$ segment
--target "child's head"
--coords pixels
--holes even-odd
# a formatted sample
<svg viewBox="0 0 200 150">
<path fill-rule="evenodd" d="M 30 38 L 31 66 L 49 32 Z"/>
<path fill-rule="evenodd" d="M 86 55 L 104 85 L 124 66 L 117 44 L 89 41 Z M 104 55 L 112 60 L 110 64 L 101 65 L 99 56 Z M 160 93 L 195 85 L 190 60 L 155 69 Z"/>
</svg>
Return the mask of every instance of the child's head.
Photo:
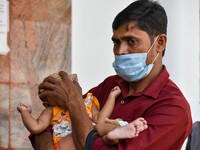
<svg viewBox="0 0 200 150">
<path fill-rule="evenodd" d="M 68 74 L 68 78 L 69 77 L 71 81 L 75 81 L 73 80 L 78 81 L 77 74 Z M 59 74 L 57 73 L 53 73 L 51 76 L 58 79 L 59 80 L 61 80 L 61 78 Z"/>
<path fill-rule="evenodd" d="M 69 77 L 71 81 L 75 81 L 73 80 L 78 81 L 77 74 L 68 74 L 68 78 Z M 54 73 L 51 75 L 49 75 L 59 80 L 62 80 L 59 74 L 58 73 Z M 41 99 L 43 103 L 43 106 L 48 107 L 49 105 L 47 101 L 43 99 Z M 45 89 L 40 89 L 39 93 L 41 93 L 45 91 Z"/>
</svg>

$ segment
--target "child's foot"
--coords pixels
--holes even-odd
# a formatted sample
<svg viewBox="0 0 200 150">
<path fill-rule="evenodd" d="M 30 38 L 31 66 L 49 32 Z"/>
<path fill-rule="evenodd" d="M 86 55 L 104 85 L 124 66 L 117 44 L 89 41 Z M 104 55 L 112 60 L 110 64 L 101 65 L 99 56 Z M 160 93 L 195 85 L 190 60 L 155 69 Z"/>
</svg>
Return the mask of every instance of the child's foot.
<svg viewBox="0 0 200 150">
<path fill-rule="evenodd" d="M 147 122 L 143 117 L 142 119 L 141 117 L 137 119 L 130 123 L 130 124 L 133 123 L 136 128 L 136 133 L 138 137 L 139 133 L 147 129 L 148 127 Z"/>
<path fill-rule="evenodd" d="M 137 137 L 139 134 L 141 132 L 148 128 L 146 120 L 143 119 L 145 118 L 139 118 L 130 123 L 124 126 L 120 127 L 118 127 L 109 132 L 108 131 L 107 137 L 109 140 L 124 139 Z"/>
</svg>

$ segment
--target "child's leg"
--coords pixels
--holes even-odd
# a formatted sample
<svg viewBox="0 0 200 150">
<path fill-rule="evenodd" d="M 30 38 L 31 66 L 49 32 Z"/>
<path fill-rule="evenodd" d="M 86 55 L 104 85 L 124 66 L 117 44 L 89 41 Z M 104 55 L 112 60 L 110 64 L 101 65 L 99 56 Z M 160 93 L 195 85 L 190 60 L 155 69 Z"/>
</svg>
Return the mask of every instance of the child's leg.
<svg viewBox="0 0 200 150">
<path fill-rule="evenodd" d="M 145 118 L 139 118 L 130 123 L 124 126 L 120 127 L 118 127 L 109 132 L 108 133 L 106 137 L 109 140 L 117 140 L 122 139 L 133 138 L 138 136 L 140 132 L 141 132 L 148 128 L 147 123 L 144 119 Z"/>
<path fill-rule="evenodd" d="M 67 149 L 72 150 L 76 150 L 76 147 L 75 147 L 73 139 L 72 134 L 67 135 L 66 137 L 64 137 L 58 142 L 59 150 L 66 150 Z"/>
<path fill-rule="evenodd" d="M 119 143 L 119 139 L 114 139 L 116 140 L 111 139 L 111 140 L 107 138 L 107 135 L 106 135 L 102 137 L 104 141 L 106 144 L 111 146 L 115 145 Z"/>
</svg>

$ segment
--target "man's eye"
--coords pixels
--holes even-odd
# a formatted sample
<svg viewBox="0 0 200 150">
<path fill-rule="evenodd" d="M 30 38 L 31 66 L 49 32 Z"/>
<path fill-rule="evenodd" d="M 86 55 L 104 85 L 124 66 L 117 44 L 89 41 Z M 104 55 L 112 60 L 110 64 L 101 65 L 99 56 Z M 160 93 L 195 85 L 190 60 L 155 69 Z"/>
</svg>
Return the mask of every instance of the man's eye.
<svg viewBox="0 0 200 150">
<path fill-rule="evenodd" d="M 120 45 L 120 41 L 118 40 L 113 40 L 114 45 Z"/>
<path fill-rule="evenodd" d="M 130 39 L 129 41 L 128 39 L 128 43 L 131 45 L 134 44 L 135 40 L 134 39 Z"/>
</svg>

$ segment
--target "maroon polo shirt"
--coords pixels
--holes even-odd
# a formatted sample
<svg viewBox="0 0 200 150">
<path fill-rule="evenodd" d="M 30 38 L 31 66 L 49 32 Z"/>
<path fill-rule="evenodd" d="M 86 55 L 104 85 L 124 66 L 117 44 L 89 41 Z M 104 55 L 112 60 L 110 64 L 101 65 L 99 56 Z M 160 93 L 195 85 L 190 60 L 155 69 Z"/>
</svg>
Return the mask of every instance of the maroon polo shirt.
<svg viewBox="0 0 200 150">
<path fill-rule="evenodd" d="M 109 147 L 103 142 L 102 138 L 98 138 L 94 141 L 93 146 L 93 150 L 111 150 L 115 149 L 124 150 L 180 150 L 185 140 L 189 134 L 192 128 L 192 123 L 190 107 L 187 101 L 177 86 L 169 79 L 169 75 L 164 65 L 162 72 L 156 77 L 152 83 L 141 92 L 132 95 L 127 97 L 128 87 L 128 82 L 116 75 L 107 78 L 101 84 L 94 88 L 89 91 L 98 98 L 101 108 L 103 107 L 112 88 L 117 85 L 121 88 L 122 93 L 116 100 L 115 106 L 110 118 L 113 119 L 120 118 L 126 121 L 130 122 L 134 120 L 139 117 L 144 117 L 147 121 L 148 129 L 140 133 L 138 137 L 124 140 L 117 145 L 113 147 Z"/>
</svg>

